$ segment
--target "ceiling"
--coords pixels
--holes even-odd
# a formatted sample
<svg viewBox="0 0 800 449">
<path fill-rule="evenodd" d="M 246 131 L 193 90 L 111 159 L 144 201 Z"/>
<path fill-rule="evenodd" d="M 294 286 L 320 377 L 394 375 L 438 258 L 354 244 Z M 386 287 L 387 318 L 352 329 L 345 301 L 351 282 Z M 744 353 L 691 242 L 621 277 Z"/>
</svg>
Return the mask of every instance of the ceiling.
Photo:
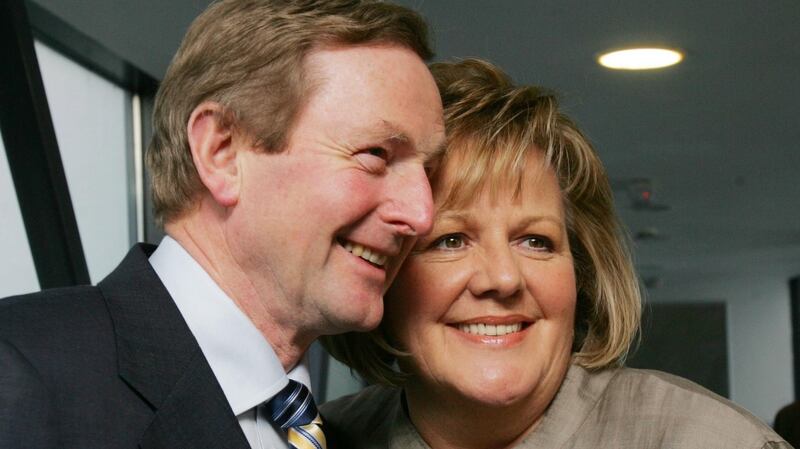
<svg viewBox="0 0 800 449">
<path fill-rule="evenodd" d="M 437 58 L 482 57 L 503 66 L 518 82 L 540 84 L 558 91 L 566 111 L 575 118 L 597 147 L 616 186 L 640 177 L 651 180 L 654 202 L 670 206 L 669 211 L 635 211 L 624 188 L 617 190 L 618 209 L 632 235 L 646 231 L 658 238 L 635 242 L 636 263 L 645 277 L 659 277 L 657 284 L 679 284 L 700 279 L 759 276 L 800 276 L 800 55 L 800 0 L 675 0 L 669 1 L 635 0 L 595 1 L 557 0 L 439 1 L 405 0 L 398 2 L 422 11 L 434 30 Z M 160 79 L 188 24 L 209 2 L 201 0 L 34 0 L 56 15 L 155 77 Z M 657 44 L 681 48 L 688 53 L 683 64 L 651 72 L 614 72 L 598 66 L 593 60 L 601 50 L 639 44 Z"/>
</svg>

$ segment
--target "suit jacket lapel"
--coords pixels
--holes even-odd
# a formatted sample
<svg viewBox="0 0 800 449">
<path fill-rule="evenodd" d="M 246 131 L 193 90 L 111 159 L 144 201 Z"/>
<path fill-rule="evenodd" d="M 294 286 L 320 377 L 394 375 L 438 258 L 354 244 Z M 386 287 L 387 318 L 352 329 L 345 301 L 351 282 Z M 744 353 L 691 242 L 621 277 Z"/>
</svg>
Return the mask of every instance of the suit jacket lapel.
<svg viewBox="0 0 800 449">
<path fill-rule="evenodd" d="M 142 449 L 209 448 L 250 449 L 237 421 L 231 411 L 227 401 L 202 354 L 198 351 L 187 367 L 186 373 L 179 379 L 172 392 L 160 406 L 150 426 L 144 434 L 139 444 Z M 212 384 L 216 388 L 208 388 Z"/>
<path fill-rule="evenodd" d="M 154 410 L 154 418 L 140 441 L 141 448 L 250 448 L 224 395 L 197 343 L 168 293 L 147 260 L 155 247 L 148 245 L 136 245 L 128 254 L 119 267 L 98 285 L 105 297 L 115 327 L 119 374 Z"/>
</svg>

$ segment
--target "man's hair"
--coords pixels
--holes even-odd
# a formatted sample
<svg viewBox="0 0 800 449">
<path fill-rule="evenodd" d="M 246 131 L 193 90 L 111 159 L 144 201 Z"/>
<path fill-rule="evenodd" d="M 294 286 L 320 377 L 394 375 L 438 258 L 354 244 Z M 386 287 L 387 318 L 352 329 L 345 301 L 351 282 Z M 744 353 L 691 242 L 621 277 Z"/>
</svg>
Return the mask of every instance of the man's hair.
<svg viewBox="0 0 800 449">
<path fill-rule="evenodd" d="M 426 61 L 433 55 L 429 46 L 427 25 L 419 14 L 401 6 L 370 0 L 223 0 L 213 4 L 192 23 L 167 72 L 156 97 L 153 118 L 154 134 L 147 153 L 147 163 L 151 174 L 155 217 L 162 223 L 177 217 L 195 204 L 197 194 L 204 190 L 192 160 L 186 130 L 191 111 L 204 101 L 216 101 L 225 110 L 219 120 L 252 139 L 254 146 L 268 152 L 281 152 L 285 146 L 288 133 L 312 87 L 304 67 L 305 56 L 316 49 L 339 45 L 377 44 L 398 45 L 412 50 Z"/>
<path fill-rule="evenodd" d="M 565 209 L 567 231 L 575 267 L 577 295 L 573 356 L 576 363 L 592 370 L 620 363 L 625 357 L 639 327 L 641 303 L 640 291 L 628 248 L 626 236 L 615 214 L 612 191 L 602 164 L 594 149 L 574 123 L 560 111 L 555 96 L 536 86 L 515 86 L 507 75 L 498 68 L 484 61 L 469 59 L 460 62 L 432 64 L 431 68 L 440 90 L 444 107 L 447 148 L 429 175 L 438 211 L 466 206 L 485 188 L 494 195 L 505 192 L 504 188 L 510 185 L 515 195 L 519 195 L 523 184 L 532 181 L 533 166 L 526 169 L 529 153 L 543 151 L 546 166 L 553 169 L 558 180 Z M 325 344 L 333 355 L 354 369 L 368 381 L 394 385 L 401 384 L 406 376 L 395 367 L 395 360 L 410 355 L 391 345 L 392 338 L 381 327 L 370 333 L 352 333 L 326 338 Z M 446 185 L 442 177 L 445 171 L 449 174 Z"/>
</svg>

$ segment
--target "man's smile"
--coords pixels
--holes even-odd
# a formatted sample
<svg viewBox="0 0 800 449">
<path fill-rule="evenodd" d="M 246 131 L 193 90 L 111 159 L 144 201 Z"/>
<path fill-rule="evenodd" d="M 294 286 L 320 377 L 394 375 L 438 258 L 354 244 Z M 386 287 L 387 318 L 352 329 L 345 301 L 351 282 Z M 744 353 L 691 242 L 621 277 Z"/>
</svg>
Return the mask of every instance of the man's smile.
<svg viewBox="0 0 800 449">
<path fill-rule="evenodd" d="M 388 260 L 389 256 L 380 252 L 380 251 L 373 248 L 369 248 L 363 245 L 340 238 L 339 242 L 341 246 L 354 255 L 361 258 L 370 263 L 378 267 L 383 268 Z"/>
</svg>

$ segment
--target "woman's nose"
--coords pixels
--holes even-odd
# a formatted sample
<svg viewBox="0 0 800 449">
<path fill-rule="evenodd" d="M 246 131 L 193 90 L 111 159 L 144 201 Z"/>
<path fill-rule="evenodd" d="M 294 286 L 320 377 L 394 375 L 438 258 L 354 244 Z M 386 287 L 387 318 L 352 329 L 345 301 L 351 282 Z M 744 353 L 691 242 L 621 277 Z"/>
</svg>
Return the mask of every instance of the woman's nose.
<svg viewBox="0 0 800 449">
<path fill-rule="evenodd" d="M 523 289 L 523 278 L 518 261 L 508 244 L 503 247 L 484 251 L 478 262 L 468 287 L 473 295 L 478 298 L 486 298 L 503 299 L 515 296 Z"/>
</svg>

